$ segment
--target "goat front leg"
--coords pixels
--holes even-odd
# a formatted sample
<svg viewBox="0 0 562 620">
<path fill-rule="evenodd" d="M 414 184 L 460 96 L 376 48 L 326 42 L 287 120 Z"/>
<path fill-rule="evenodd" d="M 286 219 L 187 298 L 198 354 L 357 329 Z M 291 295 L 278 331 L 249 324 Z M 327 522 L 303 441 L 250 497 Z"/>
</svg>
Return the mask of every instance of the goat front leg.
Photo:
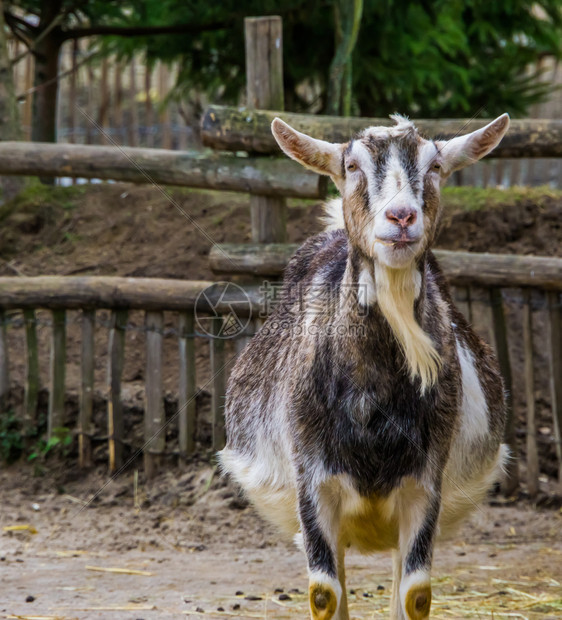
<svg viewBox="0 0 562 620">
<path fill-rule="evenodd" d="M 412 484 L 403 489 L 401 507 L 399 519 L 400 525 L 400 551 L 402 570 L 399 589 L 399 596 L 403 614 L 409 620 L 424 620 L 429 618 L 432 596 L 430 578 L 434 542 L 440 508 L 440 492 L 433 487 L 430 492 L 424 487 Z"/>
<path fill-rule="evenodd" d="M 338 620 L 347 618 L 347 610 L 343 596 L 345 584 L 340 582 L 342 571 L 338 570 L 338 554 L 343 562 L 343 554 L 338 553 L 339 525 L 339 501 L 335 501 L 332 493 L 325 490 L 315 488 L 301 480 L 299 484 L 298 501 L 304 548 L 307 559 L 309 575 L 309 601 L 312 620 Z"/>
</svg>

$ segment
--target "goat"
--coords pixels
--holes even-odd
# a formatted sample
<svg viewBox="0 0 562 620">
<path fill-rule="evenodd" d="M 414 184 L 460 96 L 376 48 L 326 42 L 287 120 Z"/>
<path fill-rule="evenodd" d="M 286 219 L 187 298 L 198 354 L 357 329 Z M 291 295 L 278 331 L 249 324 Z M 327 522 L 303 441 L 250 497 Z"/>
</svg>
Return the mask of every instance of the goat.
<svg viewBox="0 0 562 620">
<path fill-rule="evenodd" d="M 500 473 L 508 452 L 501 443 L 505 419 L 504 389 L 497 363 L 490 347 L 477 336 L 454 305 L 444 277 L 431 251 L 441 213 L 440 187 L 451 173 L 485 156 L 500 142 L 510 124 L 506 113 L 483 128 L 445 142 L 422 139 L 412 121 L 393 115 L 394 126 L 368 128 L 346 144 L 334 144 L 306 136 L 276 117 L 271 130 L 284 153 L 317 173 L 332 176 L 342 199 L 328 205 L 329 228 L 301 245 L 286 267 L 279 305 L 237 360 L 229 381 L 225 407 L 227 445 L 219 455 L 221 465 L 240 485 L 264 516 L 303 545 L 308 564 L 310 613 L 313 620 L 348 620 L 344 567 L 345 548 L 352 547 L 366 553 L 393 550 L 392 619 L 428 619 L 431 605 L 430 575 L 435 537 L 445 535 L 480 502 Z"/>
</svg>

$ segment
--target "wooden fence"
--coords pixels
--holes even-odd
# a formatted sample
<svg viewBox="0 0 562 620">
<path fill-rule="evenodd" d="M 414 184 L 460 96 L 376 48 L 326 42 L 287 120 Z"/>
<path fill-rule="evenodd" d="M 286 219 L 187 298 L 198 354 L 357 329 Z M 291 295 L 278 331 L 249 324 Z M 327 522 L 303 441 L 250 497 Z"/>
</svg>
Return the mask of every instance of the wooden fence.
<svg viewBox="0 0 562 620">
<path fill-rule="evenodd" d="M 168 99 L 175 83 L 179 68 L 176 62 L 169 65 L 158 62 L 152 67 L 148 67 L 141 54 L 124 63 L 115 57 L 102 58 L 92 53 L 92 42 L 88 40 L 66 42 L 61 51 L 59 67 L 59 94 L 57 117 L 58 141 L 79 144 L 111 144 L 183 150 L 200 148 L 199 133 L 196 120 L 198 113 L 189 102 Z M 452 184 L 481 186 L 546 185 L 561 187 L 562 161 L 545 154 L 538 160 L 526 157 L 511 159 L 506 156 L 501 160 L 490 158 L 455 174 Z M 11 58 L 18 59 L 14 68 L 16 90 L 22 102 L 22 121 L 25 139 L 30 139 L 33 89 L 33 58 L 32 54 L 22 55 L 23 45 L 16 39 L 11 39 L 9 45 Z M 560 119 L 562 115 L 562 68 L 554 58 L 546 57 L 539 61 L 544 81 L 552 83 L 554 89 L 548 100 L 530 109 L 530 118 Z M 267 101 L 256 92 L 248 92 L 246 99 L 249 107 L 268 109 L 283 109 L 272 100 Z M 264 35 L 264 27 L 255 21 L 256 39 Z M 205 103 L 202 95 L 199 104 Z"/>
<path fill-rule="evenodd" d="M 81 371 L 79 412 L 76 432 L 79 442 L 79 464 L 88 467 L 92 462 L 92 419 L 94 384 L 94 336 L 97 310 L 110 310 L 107 365 L 107 430 L 110 471 L 117 471 L 123 464 L 124 420 L 121 390 L 127 316 L 131 310 L 144 310 L 146 337 L 146 369 L 143 454 L 146 474 L 151 477 L 168 451 L 165 444 L 166 427 L 177 419 L 180 457 L 190 456 L 195 450 L 195 398 L 196 394 L 195 339 L 207 339 L 209 347 L 211 372 L 212 450 L 221 448 L 224 441 L 223 403 L 228 365 L 224 349 L 225 339 L 218 336 L 222 327 L 234 318 L 256 319 L 271 309 L 271 300 L 264 299 L 265 289 L 255 286 L 237 287 L 205 281 L 185 281 L 142 278 L 41 276 L 35 277 L 0 278 L 0 400 L 7 398 L 9 391 L 9 358 L 6 329 L 18 315 L 25 330 L 26 352 L 26 377 L 21 418 L 24 429 L 28 430 L 36 424 L 39 387 L 39 351 L 35 315 L 40 308 L 51 311 L 51 332 L 48 419 L 49 435 L 64 426 L 65 394 L 66 316 L 69 311 L 79 310 L 81 314 Z M 561 329 L 562 259 L 440 251 L 436 251 L 437 258 L 453 287 L 456 302 L 470 322 L 477 322 L 476 313 L 488 313 L 484 320 L 491 328 L 490 337 L 495 346 L 508 392 L 509 417 L 506 435 L 516 457 L 516 421 L 513 415 L 511 368 L 502 288 L 520 288 L 523 302 L 523 326 L 525 358 L 527 485 L 531 497 L 538 492 L 539 464 L 534 394 L 536 349 L 532 337 L 532 290 L 540 291 L 548 306 L 549 361 L 551 378 L 551 396 L 559 469 L 562 475 L 561 435 L 562 421 L 562 342 Z M 216 273 L 258 276 L 276 281 L 296 246 L 291 244 L 246 245 L 224 244 L 211 249 L 210 264 Z M 163 407 L 162 370 L 163 315 L 165 311 L 176 311 L 179 370 L 178 407 L 175 415 L 166 420 Z M 210 329 L 203 333 L 197 326 L 196 317 L 209 316 Z M 517 459 L 512 474 L 513 493 L 517 482 Z M 234 335 L 245 339 L 249 332 L 239 328 Z M 483 287 L 487 300 L 475 292 Z"/>
<path fill-rule="evenodd" d="M 208 339 L 210 350 L 212 409 L 212 449 L 217 450 L 224 445 L 224 421 L 222 409 L 225 388 L 226 364 L 221 329 L 225 321 L 244 318 L 252 312 L 257 315 L 260 305 L 259 292 L 251 287 L 244 292 L 239 287 L 207 281 L 185 281 L 141 278 L 44 276 L 40 277 L 0 278 L 0 401 L 8 402 L 10 384 L 7 327 L 13 325 L 19 313 L 25 328 L 26 352 L 26 375 L 21 423 L 26 433 L 36 424 L 40 380 L 36 313 L 38 309 L 49 309 L 51 313 L 51 331 L 48 418 L 48 436 L 65 426 L 66 315 L 69 310 L 79 310 L 81 314 L 81 365 L 80 400 L 77 433 L 79 441 L 79 461 L 81 466 L 92 465 L 92 421 L 94 386 L 94 334 L 96 326 L 96 310 L 110 309 L 108 354 L 107 359 L 107 429 L 110 471 L 116 471 L 123 465 L 124 423 L 121 390 L 127 317 L 130 310 L 141 309 L 145 314 L 146 344 L 145 423 L 143 452 L 146 472 L 149 477 L 155 472 L 165 451 L 165 430 L 170 421 L 165 421 L 162 379 L 163 312 L 171 310 L 177 312 L 177 330 L 179 364 L 178 409 L 176 413 L 179 435 L 179 455 L 189 457 L 195 450 L 195 399 L 196 395 L 195 338 Z M 197 328 L 203 316 L 208 316 L 208 326 L 204 332 Z M 232 317 L 232 308 L 236 308 L 236 316 Z"/>
<path fill-rule="evenodd" d="M 186 103 L 168 100 L 179 70 L 178 63 L 166 64 L 159 61 L 149 68 L 141 55 L 134 56 L 130 61 L 124 62 L 115 56 L 103 57 L 96 53 L 91 40 L 66 41 L 61 50 L 59 64 L 59 94 L 57 106 L 57 129 L 58 141 L 80 144 L 107 144 L 113 142 L 120 145 L 156 147 L 182 150 L 199 147 L 194 110 Z M 16 39 L 10 39 L 9 44 L 10 57 L 16 60 L 14 67 L 15 88 L 22 104 L 21 114 L 24 137 L 30 140 L 33 91 L 34 58 L 31 54 L 23 55 L 24 46 Z"/>
</svg>

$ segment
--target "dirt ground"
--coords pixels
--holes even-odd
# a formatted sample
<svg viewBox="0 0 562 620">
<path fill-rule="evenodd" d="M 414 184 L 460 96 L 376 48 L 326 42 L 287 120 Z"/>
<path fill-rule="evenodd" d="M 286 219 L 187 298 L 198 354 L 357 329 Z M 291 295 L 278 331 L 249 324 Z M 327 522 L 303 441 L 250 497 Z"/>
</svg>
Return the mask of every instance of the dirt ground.
<svg viewBox="0 0 562 620">
<path fill-rule="evenodd" d="M 280 539 L 206 462 L 195 462 L 162 475 L 147 485 L 131 471 L 111 482 L 101 469 L 85 475 L 66 469 L 36 477 L 30 467 L 15 466 L 0 473 L 2 500 L 0 521 L 0 618 L 75 619 L 115 618 L 127 620 L 177 618 L 307 618 L 305 555 Z M 562 617 L 562 515 L 559 510 L 540 510 L 523 503 L 504 505 L 497 499 L 478 510 L 452 542 L 442 542 L 435 552 L 433 618 L 514 618 L 542 619 Z M 347 566 L 351 617 L 360 620 L 388 617 L 391 567 L 389 555 L 363 556 L 348 553 Z"/>
<path fill-rule="evenodd" d="M 77 470 L 74 442 L 69 448 L 66 460 L 54 459 L 28 464 L 23 460 L 0 469 L 0 618 L 117 618 L 127 620 L 158 618 L 307 618 L 305 557 L 289 543 L 283 543 L 225 481 L 219 478 L 206 460 L 178 465 L 171 456 L 166 472 L 147 484 L 139 460 L 114 481 L 108 477 L 105 441 L 95 445 L 95 469 L 86 473 Z M 190 217 L 216 241 L 243 242 L 251 239 L 247 197 L 233 194 L 172 190 L 169 196 L 156 189 L 116 184 L 51 190 L 32 188 L 17 201 L 0 209 L 0 276 L 53 274 L 114 275 L 210 279 L 207 257 L 211 242 L 189 221 Z M 524 500 L 506 504 L 496 497 L 479 511 L 454 540 L 437 547 L 434 569 L 434 618 L 562 618 L 562 516 L 559 498 L 552 495 L 556 462 L 547 376 L 545 318 L 544 300 L 534 299 L 537 380 L 536 391 L 542 490 L 537 508 Z M 446 213 L 438 247 L 467 250 L 562 255 L 562 192 L 514 189 L 510 193 L 457 189 L 445 193 Z M 386 555 L 364 557 L 351 554 L 347 562 L 351 617 L 361 619 L 387 617 L 390 581 L 390 558 Z M 141 313 L 130 313 L 127 335 L 123 390 L 130 455 L 141 443 L 144 371 L 144 338 Z M 514 380 L 514 394 L 522 455 L 525 437 L 521 337 L 521 301 L 516 291 L 507 291 L 507 309 Z M 80 325 L 69 313 L 67 373 L 67 425 L 74 429 L 78 402 Z M 99 313 L 96 340 L 96 429 L 100 437 L 105 435 L 106 314 Z M 289 241 L 298 242 L 320 229 L 318 204 L 289 202 Z M 16 411 L 21 398 L 24 373 L 24 331 L 15 316 L 9 331 L 11 378 Z M 177 388 L 177 341 L 172 333 L 164 343 L 166 406 L 167 414 L 174 411 Z M 208 440 L 209 393 L 201 388 L 198 398 L 199 446 L 205 451 Z M 49 336 L 48 314 L 38 314 L 42 375 L 46 386 Z M 206 345 L 197 344 L 198 386 L 203 386 L 208 375 Z M 174 330 L 175 316 L 166 314 L 166 328 Z M 46 395 L 43 391 L 40 415 L 46 411 Z M 166 444 L 173 447 L 174 431 L 172 427 Z"/>
</svg>

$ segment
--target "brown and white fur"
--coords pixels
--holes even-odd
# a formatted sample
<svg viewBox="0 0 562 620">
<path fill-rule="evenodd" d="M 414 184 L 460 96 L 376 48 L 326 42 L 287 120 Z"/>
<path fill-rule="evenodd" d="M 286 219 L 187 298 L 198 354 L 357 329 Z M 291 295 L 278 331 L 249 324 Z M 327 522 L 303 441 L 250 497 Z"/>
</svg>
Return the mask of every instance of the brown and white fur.
<svg viewBox="0 0 562 620">
<path fill-rule="evenodd" d="M 435 537 L 445 535 L 480 502 L 500 471 L 506 452 L 501 444 L 504 422 L 504 392 L 499 370 L 491 349 L 476 335 L 453 304 L 447 284 L 430 250 L 440 218 L 440 186 L 453 171 L 478 160 L 498 145 L 510 122 L 505 114 L 482 129 L 446 142 L 423 139 L 409 120 L 394 116 L 395 126 L 368 128 L 347 144 L 331 144 L 299 133 L 277 118 L 271 125 L 282 151 L 312 170 L 332 177 L 342 198 L 328 206 L 328 230 L 306 241 L 287 265 L 280 304 L 238 359 L 229 382 L 226 401 L 227 446 L 220 454 L 221 465 L 242 487 L 264 516 L 302 542 L 308 562 L 310 611 L 313 620 L 348 619 L 343 557 L 350 545 L 365 553 L 392 549 L 394 563 L 391 617 L 395 620 L 428 618 L 431 604 L 430 574 Z"/>
</svg>

